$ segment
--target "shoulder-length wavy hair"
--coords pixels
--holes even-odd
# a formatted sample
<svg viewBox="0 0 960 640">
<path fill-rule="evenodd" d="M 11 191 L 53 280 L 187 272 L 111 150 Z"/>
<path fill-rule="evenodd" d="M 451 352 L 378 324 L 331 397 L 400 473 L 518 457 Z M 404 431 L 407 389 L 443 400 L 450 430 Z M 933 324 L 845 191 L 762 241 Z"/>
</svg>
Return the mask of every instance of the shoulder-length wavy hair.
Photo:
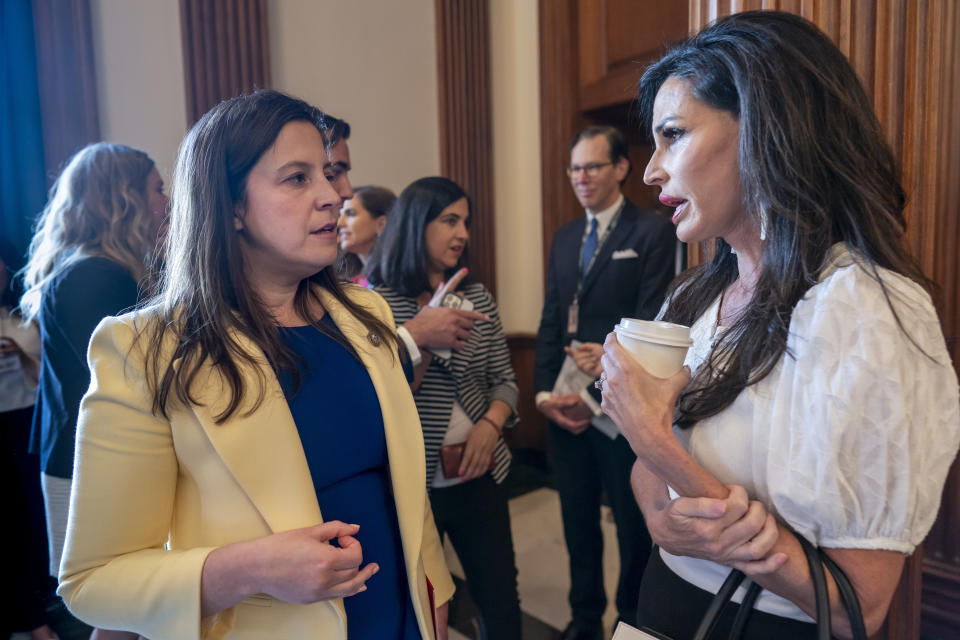
<svg viewBox="0 0 960 640">
<path fill-rule="evenodd" d="M 45 286 L 71 264 L 80 258 L 94 256 L 105 257 L 125 267 L 138 282 L 145 276 L 156 248 L 157 239 L 146 193 L 147 178 L 155 164 L 145 152 L 127 146 L 100 142 L 86 146 L 71 158 L 51 188 L 48 202 L 39 217 L 30 246 L 28 263 L 24 270 L 25 293 L 20 303 L 26 320 L 34 320 L 39 312 Z"/>
<path fill-rule="evenodd" d="M 638 99 L 642 126 L 650 133 L 654 101 L 662 84 L 671 77 L 687 80 L 698 100 L 734 115 L 739 121 L 739 168 L 746 209 L 764 229 L 762 270 L 750 303 L 679 398 L 676 419 L 684 427 L 726 409 L 744 388 L 766 377 L 786 351 L 792 309 L 816 281 L 832 244 L 846 242 L 858 263 L 876 279 L 896 314 L 877 267 L 900 273 L 930 289 L 931 285 L 905 247 L 905 193 L 899 182 L 899 170 L 869 100 L 852 66 L 832 42 L 814 24 L 791 14 L 773 11 L 737 13 L 718 21 L 683 42 L 646 70 L 641 80 Z M 672 285 L 665 320 L 689 325 L 703 314 L 722 291 L 739 277 L 736 257 L 723 239 L 717 239 L 713 259 L 681 275 Z"/>
<path fill-rule="evenodd" d="M 431 289 L 428 274 L 429 258 L 425 242 L 425 230 L 427 225 L 439 216 L 444 209 L 462 198 L 467 200 L 468 210 L 467 228 L 472 220 L 472 207 L 469 196 L 458 184 L 445 177 L 426 177 L 415 181 L 403 190 L 391 210 L 388 223 L 372 254 L 367 267 L 367 277 L 372 284 L 388 286 L 405 296 L 414 297 Z M 445 272 L 444 277 L 448 278 L 468 262 L 468 243 L 457 265 Z M 467 281 L 466 277 L 461 283 L 461 288 Z"/>
<path fill-rule="evenodd" d="M 266 390 L 262 355 L 248 352 L 238 338 L 243 335 L 257 345 L 274 368 L 291 371 L 296 381 L 300 357 L 283 343 L 276 323 L 244 275 L 244 260 L 234 222 L 235 211 L 245 198 L 247 177 L 262 155 L 271 148 L 284 125 L 296 121 L 310 122 L 324 135 L 324 113 L 307 103 L 275 91 L 261 91 L 222 102 L 201 117 L 182 142 L 173 179 L 172 204 L 165 267 L 161 276 L 159 292 L 153 303 L 159 316 L 140 335 L 147 343 L 147 381 L 154 395 L 153 411 L 166 417 L 169 403 L 174 398 L 182 404 L 196 403 L 191 386 L 207 361 L 218 370 L 229 386 L 229 403 L 215 418 L 221 424 L 237 411 L 246 393 L 240 368 L 246 364 L 259 372 L 260 385 L 249 412 L 253 412 L 262 402 Z M 397 346 L 395 332 L 372 313 L 346 296 L 331 265 L 300 283 L 293 302 L 298 314 L 359 358 L 354 347 L 339 334 L 329 331 L 310 310 L 319 300 L 315 286 L 326 289 L 387 346 Z M 162 346 L 173 334 L 174 353 L 164 355 Z"/>
</svg>

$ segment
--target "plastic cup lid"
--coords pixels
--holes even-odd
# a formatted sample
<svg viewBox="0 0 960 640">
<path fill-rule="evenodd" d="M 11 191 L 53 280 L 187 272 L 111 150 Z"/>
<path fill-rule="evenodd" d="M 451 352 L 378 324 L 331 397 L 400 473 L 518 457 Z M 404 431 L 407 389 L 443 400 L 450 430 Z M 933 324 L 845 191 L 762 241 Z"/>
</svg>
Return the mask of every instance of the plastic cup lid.
<svg viewBox="0 0 960 640">
<path fill-rule="evenodd" d="M 615 326 L 615 331 L 624 333 L 628 337 L 647 340 L 660 344 L 682 347 L 689 347 L 692 343 L 689 334 L 689 327 L 673 323 L 658 321 L 647 321 L 629 318 L 622 318 L 620 323 Z"/>
</svg>

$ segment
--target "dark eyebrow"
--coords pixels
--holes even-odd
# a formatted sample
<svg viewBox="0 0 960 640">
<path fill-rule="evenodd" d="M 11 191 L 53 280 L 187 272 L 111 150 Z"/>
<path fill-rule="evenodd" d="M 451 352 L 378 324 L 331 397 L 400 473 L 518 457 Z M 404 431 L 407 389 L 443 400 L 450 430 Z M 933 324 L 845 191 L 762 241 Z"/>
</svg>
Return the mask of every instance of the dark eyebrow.
<svg viewBox="0 0 960 640">
<path fill-rule="evenodd" d="M 660 134 L 668 121 L 676 118 L 676 115 L 672 114 L 664 118 L 659 124 L 654 127 L 654 131 L 656 134 Z"/>
<path fill-rule="evenodd" d="M 335 166 L 339 169 L 346 171 L 350 171 L 351 167 L 349 164 L 342 161 L 338 161 L 334 163 L 329 161 L 324 164 L 324 169 L 329 168 Z"/>
<path fill-rule="evenodd" d="M 277 172 L 280 173 L 284 172 L 290 169 L 296 168 L 304 171 L 308 171 L 312 169 L 313 165 L 311 163 L 303 161 L 292 161 L 283 165 L 277 169 Z"/>
</svg>

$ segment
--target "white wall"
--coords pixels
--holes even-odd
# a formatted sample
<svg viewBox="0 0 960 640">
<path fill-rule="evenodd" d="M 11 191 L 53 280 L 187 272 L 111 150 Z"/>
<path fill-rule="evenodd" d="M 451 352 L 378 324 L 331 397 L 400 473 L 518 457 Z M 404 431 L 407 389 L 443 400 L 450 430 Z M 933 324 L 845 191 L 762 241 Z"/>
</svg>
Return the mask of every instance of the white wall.
<svg viewBox="0 0 960 640">
<path fill-rule="evenodd" d="M 491 0 L 490 4 L 494 179 L 496 220 L 497 295 L 505 331 L 509 333 L 535 333 L 538 328 L 543 297 L 543 270 L 538 37 L 538 10 L 536 0 Z"/>
<path fill-rule="evenodd" d="M 272 87 L 291 93 L 349 122 L 353 130 L 349 143 L 353 168 L 350 178 L 353 185 L 378 184 L 398 191 L 417 178 L 439 173 L 439 129 L 436 48 L 433 0 L 327 0 L 270 0 L 269 11 Z"/>
<path fill-rule="evenodd" d="M 168 184 L 179 144 L 187 129 L 180 29 L 179 4 L 176 0 L 92 0 L 91 7 L 101 135 L 103 140 L 140 148 L 153 158 Z"/>
<path fill-rule="evenodd" d="M 350 144 L 354 170 L 350 176 L 356 184 L 379 183 L 399 191 L 414 179 L 439 172 L 439 142 L 434 14 L 432 0 L 354 0 L 350 1 L 270 0 L 269 11 L 272 87 L 299 96 L 350 122 L 353 128 Z M 180 140 L 187 131 L 179 9 L 177 0 L 92 0 L 93 33 L 102 138 L 141 148 L 151 155 L 168 182 Z"/>
<path fill-rule="evenodd" d="M 378 183 L 398 191 L 416 178 L 439 173 L 439 131 L 434 0 L 270 0 L 269 9 L 272 84 L 275 88 L 297 95 L 352 123 L 351 147 L 353 184 Z M 541 228 L 539 86 L 536 0 L 490 0 L 494 173 L 496 224 L 497 291 L 506 332 L 536 332 L 543 295 Z M 92 0 L 93 34 L 102 138 L 138 147 L 149 153 L 168 182 L 180 140 L 187 131 L 178 0 Z"/>
</svg>

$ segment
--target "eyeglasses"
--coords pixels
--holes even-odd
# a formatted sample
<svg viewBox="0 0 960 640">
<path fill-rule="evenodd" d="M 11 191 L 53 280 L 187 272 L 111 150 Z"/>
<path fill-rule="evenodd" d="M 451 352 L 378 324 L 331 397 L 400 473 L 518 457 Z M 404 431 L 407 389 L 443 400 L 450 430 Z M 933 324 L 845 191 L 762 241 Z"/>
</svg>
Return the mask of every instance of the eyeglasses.
<svg viewBox="0 0 960 640">
<path fill-rule="evenodd" d="M 566 170 L 567 175 L 572 179 L 582 172 L 589 178 L 595 178 L 603 167 L 608 166 L 613 164 L 613 162 L 605 162 L 601 163 L 588 163 L 582 166 L 574 165 L 567 167 Z"/>
</svg>

